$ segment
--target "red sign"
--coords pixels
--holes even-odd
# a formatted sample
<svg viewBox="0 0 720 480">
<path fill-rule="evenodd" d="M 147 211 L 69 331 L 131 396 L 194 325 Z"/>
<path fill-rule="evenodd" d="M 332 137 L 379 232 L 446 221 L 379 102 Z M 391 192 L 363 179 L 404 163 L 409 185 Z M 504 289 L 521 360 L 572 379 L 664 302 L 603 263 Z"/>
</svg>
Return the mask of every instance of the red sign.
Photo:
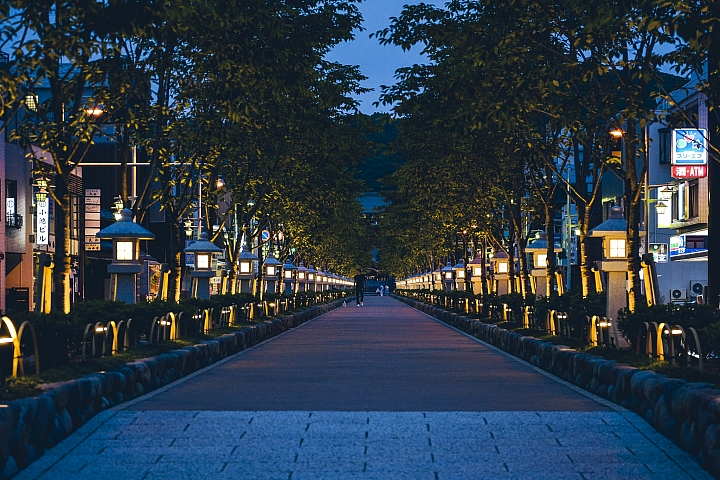
<svg viewBox="0 0 720 480">
<path fill-rule="evenodd" d="M 673 178 L 689 179 L 694 178 L 703 178 L 707 176 L 707 165 L 685 166 L 673 165 L 672 167 L 671 174 Z"/>
</svg>

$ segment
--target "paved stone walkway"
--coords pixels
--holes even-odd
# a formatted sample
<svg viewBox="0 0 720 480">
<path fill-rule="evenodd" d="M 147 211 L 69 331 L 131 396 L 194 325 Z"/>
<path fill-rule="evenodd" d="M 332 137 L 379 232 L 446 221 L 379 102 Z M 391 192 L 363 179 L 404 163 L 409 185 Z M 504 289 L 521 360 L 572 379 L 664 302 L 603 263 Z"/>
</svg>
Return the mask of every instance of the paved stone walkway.
<svg viewBox="0 0 720 480">
<path fill-rule="evenodd" d="M 367 297 L 364 307 L 347 306 L 132 402 L 102 413 L 15 478 L 72 479 L 290 479 L 700 479 L 711 478 L 692 459 L 634 414 L 555 379 L 529 365 L 450 328 L 390 298 Z"/>
</svg>

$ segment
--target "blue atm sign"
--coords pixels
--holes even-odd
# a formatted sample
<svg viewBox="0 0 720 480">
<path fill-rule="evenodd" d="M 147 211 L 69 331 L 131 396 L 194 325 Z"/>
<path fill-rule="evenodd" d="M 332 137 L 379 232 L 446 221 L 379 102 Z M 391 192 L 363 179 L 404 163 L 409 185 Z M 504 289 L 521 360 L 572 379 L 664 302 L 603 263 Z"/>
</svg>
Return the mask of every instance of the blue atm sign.
<svg viewBox="0 0 720 480">
<path fill-rule="evenodd" d="M 703 129 L 697 129 L 686 128 L 682 129 L 673 129 L 671 165 L 691 166 L 707 164 L 707 130 Z"/>
</svg>

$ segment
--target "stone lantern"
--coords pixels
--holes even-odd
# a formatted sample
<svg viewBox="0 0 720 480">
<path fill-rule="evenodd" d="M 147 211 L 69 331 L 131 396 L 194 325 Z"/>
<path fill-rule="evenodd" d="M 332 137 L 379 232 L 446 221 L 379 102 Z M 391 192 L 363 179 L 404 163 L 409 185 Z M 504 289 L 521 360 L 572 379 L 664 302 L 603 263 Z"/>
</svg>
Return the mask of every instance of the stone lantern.
<svg viewBox="0 0 720 480">
<path fill-rule="evenodd" d="M 240 293 L 253 293 L 253 284 L 256 275 L 253 266 L 253 262 L 260 260 L 256 255 L 254 255 L 248 245 L 243 245 L 242 249 L 238 257 L 238 271 L 237 278 L 240 282 Z"/>
<path fill-rule="evenodd" d="M 466 288 L 467 273 L 465 264 L 464 259 L 460 259 L 456 265 L 453 268 L 455 279 L 456 289 L 463 292 Z"/>
<path fill-rule="evenodd" d="M 326 289 L 327 275 L 322 271 L 321 267 L 317 272 L 316 277 L 316 290 L 322 292 Z"/>
<path fill-rule="evenodd" d="M 482 294 L 483 268 L 483 263 L 485 263 L 485 279 L 489 278 L 489 273 L 490 269 L 482 255 L 476 255 L 474 259 L 468 263 L 470 277 L 474 294 Z"/>
<path fill-rule="evenodd" d="M 531 271 L 532 281 L 534 287 L 536 298 L 547 297 L 547 266 L 548 262 L 547 255 L 547 240 L 545 231 L 541 231 L 537 235 L 525 248 L 526 253 L 532 256 L 531 263 L 533 267 Z M 561 252 L 562 248 L 556 243 L 553 250 L 556 254 Z"/>
<path fill-rule="evenodd" d="M 283 266 L 283 277 L 284 293 L 288 295 L 292 295 L 295 290 L 295 285 L 298 268 L 287 260 Z"/>
<path fill-rule="evenodd" d="M 312 291 L 317 291 L 317 271 L 311 264 L 307 271 L 307 290 Z"/>
<path fill-rule="evenodd" d="M 454 281 L 454 272 L 450 262 L 447 262 L 446 266 L 441 269 L 442 279 L 445 289 L 445 291 L 450 291 L 453 289 Z"/>
<path fill-rule="evenodd" d="M 132 220 L 132 211 L 128 209 L 122 209 L 119 221 L 101 230 L 95 235 L 99 238 L 112 240 L 113 246 L 113 261 L 108 267 L 108 271 L 112 276 L 112 300 L 120 301 L 130 304 L 136 304 L 136 275 L 142 271 L 142 262 L 139 258 L 141 240 L 153 240 L 156 236 Z"/>
<path fill-rule="evenodd" d="M 431 290 L 442 290 L 443 288 L 443 280 L 442 267 L 438 267 L 435 271 L 432 272 L 432 286 Z"/>
<path fill-rule="evenodd" d="M 603 246 L 603 253 L 602 260 L 597 262 L 599 270 L 607 275 L 606 285 L 607 295 L 607 317 L 616 319 L 618 311 L 627 307 L 627 277 L 628 269 L 627 224 L 622 208 L 614 205 L 610 210 L 610 216 L 607 220 L 588 232 L 588 237 L 602 238 Z M 616 328 L 615 321 L 612 328 Z M 641 236 L 646 233 L 641 231 Z"/>
<path fill-rule="evenodd" d="M 202 232 L 197 240 L 191 243 L 188 247 L 184 249 L 184 253 L 189 253 L 194 255 L 194 269 L 191 274 L 194 284 L 193 290 L 195 293 L 193 297 L 201 299 L 206 299 L 210 297 L 209 284 L 210 278 L 215 277 L 215 272 L 212 267 L 212 260 L 213 254 L 222 252 L 222 249 L 218 247 L 208 240 L 208 236 L 206 232 Z"/>
<path fill-rule="evenodd" d="M 499 250 L 490 258 L 493 265 L 495 289 L 495 293 L 498 295 L 505 295 L 509 293 L 509 283 L 510 279 L 509 272 L 509 257 L 504 251 Z"/>
<path fill-rule="evenodd" d="M 305 267 L 303 262 L 301 262 L 297 270 L 297 281 L 298 291 L 303 292 L 308 290 L 308 284 L 307 286 L 308 278 L 308 268 Z"/>
<path fill-rule="evenodd" d="M 283 264 L 275 258 L 273 252 L 269 252 L 264 264 L 265 272 L 264 271 L 265 277 L 266 293 L 276 293 L 277 287 L 277 283 L 279 279 L 280 271 L 280 266 Z"/>
</svg>

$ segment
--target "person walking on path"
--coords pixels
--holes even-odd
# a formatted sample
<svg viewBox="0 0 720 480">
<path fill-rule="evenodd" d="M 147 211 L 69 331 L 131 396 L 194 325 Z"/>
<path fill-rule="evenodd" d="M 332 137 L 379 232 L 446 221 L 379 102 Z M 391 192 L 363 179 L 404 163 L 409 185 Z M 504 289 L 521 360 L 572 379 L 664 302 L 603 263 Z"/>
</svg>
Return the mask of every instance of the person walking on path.
<svg viewBox="0 0 720 480">
<path fill-rule="evenodd" d="M 384 296 L 389 296 L 389 285 L 385 285 L 384 288 Z"/>
<path fill-rule="evenodd" d="M 356 298 L 357 304 L 358 307 L 364 304 L 364 292 L 366 277 L 359 268 L 357 273 L 354 277 Z"/>
</svg>

